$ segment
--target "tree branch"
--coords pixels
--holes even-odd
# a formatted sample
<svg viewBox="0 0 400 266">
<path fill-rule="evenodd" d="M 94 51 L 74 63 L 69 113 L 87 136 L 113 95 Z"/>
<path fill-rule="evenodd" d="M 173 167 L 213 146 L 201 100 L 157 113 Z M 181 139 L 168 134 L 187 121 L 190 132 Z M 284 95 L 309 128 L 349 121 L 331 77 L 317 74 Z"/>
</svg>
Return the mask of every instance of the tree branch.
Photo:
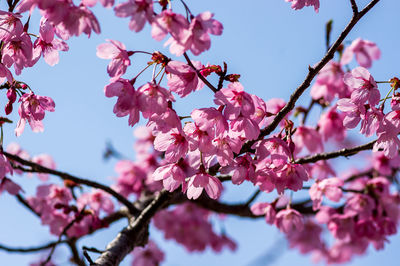
<svg viewBox="0 0 400 266">
<path fill-rule="evenodd" d="M 30 205 L 22 195 L 18 194 L 19 195 L 16 195 L 17 200 L 28 209 L 34 214 L 39 217 L 40 217 L 40 213 L 36 212 Z"/>
<path fill-rule="evenodd" d="M 76 265 L 81 266 L 86 266 L 85 262 L 82 259 L 76 246 L 76 239 L 70 239 L 67 241 L 67 245 L 69 246 L 72 256 L 71 261 L 75 263 Z"/>
<path fill-rule="evenodd" d="M 357 0 L 350 0 L 352 9 L 353 10 L 353 14 L 357 15 L 358 13 L 358 7 L 356 1 Z"/>
<path fill-rule="evenodd" d="M 91 187 L 100 189 L 106 192 L 111 195 L 121 203 L 125 205 L 133 215 L 138 214 L 139 212 L 130 201 L 120 194 L 111 188 L 105 185 L 86 179 L 73 176 L 67 173 L 51 169 L 24 159 L 18 156 L 8 153 L 4 151 L 3 153 L 7 158 L 17 162 L 23 165 L 31 167 L 31 169 L 18 168 L 24 171 L 31 172 L 46 173 L 54 175 L 59 177 L 63 180 L 70 180 L 74 182 L 79 184 L 83 184 Z"/>
<path fill-rule="evenodd" d="M 159 209 L 169 204 L 173 194 L 163 190 L 145 207 L 139 216 L 135 219 L 117 235 L 115 239 L 108 244 L 106 250 L 95 261 L 94 265 L 103 266 L 113 266 L 118 265 L 128 253 L 132 251 L 134 247 L 145 244 L 147 242 L 148 234 L 148 225 L 151 219 Z"/>
<path fill-rule="evenodd" d="M 374 144 L 377 141 L 375 140 L 366 144 L 354 147 L 355 148 L 345 149 L 347 148 L 343 149 L 337 151 L 326 153 L 317 154 L 312 156 L 301 158 L 295 161 L 295 163 L 300 164 L 313 163 L 322 160 L 326 160 L 343 156 L 345 156 L 345 157 L 354 155 L 361 151 L 366 150 L 372 149 Z"/>
<path fill-rule="evenodd" d="M 41 251 L 51 248 L 52 248 L 57 245 L 60 244 L 66 243 L 66 241 L 54 241 L 40 246 L 34 247 L 23 248 L 21 247 L 10 247 L 0 244 L 0 250 L 3 250 L 7 252 L 16 253 L 29 253 Z"/>
<path fill-rule="evenodd" d="M 262 130 L 258 139 L 262 139 L 265 135 L 266 136 L 273 132 L 286 115 L 294 108 L 297 101 L 304 92 L 311 84 L 311 83 L 314 78 L 325 65 L 333 58 L 336 51 L 340 45 L 360 19 L 373 7 L 381 0 L 373 0 L 360 12 L 354 13 L 350 21 L 334 43 L 330 48 L 322 59 L 313 67 L 309 67 L 309 72 L 303 82 L 294 92 L 287 103 L 275 117 L 271 123 L 267 127 Z"/>
<path fill-rule="evenodd" d="M 190 66 L 196 71 L 197 75 L 201 81 L 202 81 L 215 93 L 219 90 L 213 86 L 200 72 L 193 64 L 188 56 L 186 52 L 183 54 L 189 66 Z"/>
</svg>

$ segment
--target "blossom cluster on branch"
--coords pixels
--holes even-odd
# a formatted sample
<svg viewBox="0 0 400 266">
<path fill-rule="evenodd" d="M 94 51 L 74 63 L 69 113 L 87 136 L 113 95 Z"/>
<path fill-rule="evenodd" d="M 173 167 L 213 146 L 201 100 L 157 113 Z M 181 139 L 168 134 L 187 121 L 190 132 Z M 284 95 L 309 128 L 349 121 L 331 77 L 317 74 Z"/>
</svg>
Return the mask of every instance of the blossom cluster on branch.
<svg viewBox="0 0 400 266">
<path fill-rule="evenodd" d="M 37 265 L 53 265 L 52 256 L 57 245 L 67 244 L 71 251 L 71 261 L 78 265 L 118 265 L 129 252 L 134 256 L 132 265 L 157 265 L 164 260 L 164 254 L 148 234 L 149 223 L 162 232 L 166 239 L 172 239 L 191 252 L 211 249 L 218 252 L 225 248 L 235 250 L 237 245 L 227 232 L 217 232 L 210 221 L 223 214 L 265 219 L 266 223 L 279 229 L 286 237 L 290 246 L 327 263 L 344 263 L 365 252 L 370 245 L 382 250 L 389 236 L 396 234 L 400 215 L 400 193 L 396 190 L 400 144 L 400 80 L 395 77 L 382 77 L 383 81 L 376 81 L 369 69 L 382 54 L 376 43 L 358 37 L 347 46 L 344 41 L 357 22 L 380 1 L 373 0 L 360 11 L 355 0 L 349 1 L 354 16 L 335 42 L 328 42 L 327 52 L 320 62 L 309 68 L 308 75 L 287 101 L 277 98 L 263 99 L 246 91 L 246 85 L 240 82 L 240 74 L 228 72 L 228 64 L 205 63 L 190 58 L 189 53 L 198 56 L 211 48 L 211 37 L 223 35 L 223 26 L 209 10 L 193 15 L 187 3 L 167 0 L 130 0 L 117 3 L 113 0 L 83 0 L 78 4 L 71 0 L 7 0 L 9 11 L 0 11 L 0 87 L 8 101 L 4 106 L 5 116 L 0 118 L 1 133 L 0 146 L 0 193 L 7 192 L 36 215 L 58 240 L 41 248 L 25 250 L 49 250 Z M 47 65 L 55 66 L 59 60 L 59 51 L 68 52 L 67 41 L 72 37 L 100 32 L 100 25 L 92 9 L 98 2 L 106 8 L 112 8 L 116 16 L 130 19 L 129 29 L 135 32 L 142 31 L 147 23 L 151 27 L 150 36 L 158 42 L 167 38 L 165 44 L 176 60 L 158 51 L 129 50 L 120 40 L 109 40 L 97 46 L 97 56 L 109 61 L 106 71 L 111 80 L 104 87 L 104 96 L 117 99 L 112 112 L 118 117 L 128 117 L 128 126 L 135 126 L 141 119 L 146 121 L 145 126 L 136 126 L 135 161 L 123 157 L 115 166 L 116 178 L 112 187 L 56 170 L 56 165 L 51 156 L 43 154 L 32 157 L 15 143 L 3 148 L 3 124 L 12 122 L 8 117 L 14 110 L 14 103 L 19 103 L 15 135 L 22 136 L 27 121 L 33 132 L 44 131 L 43 121 L 47 112 L 55 112 L 55 103 L 50 97 L 37 95 L 27 83 L 17 79 L 24 68 L 33 67 L 42 56 Z M 104 250 L 84 248 L 82 252 L 76 246 L 77 241 L 125 217 L 129 223 Z M 372 150 L 369 168 L 359 171 L 350 169 L 339 173 L 329 159 L 351 156 L 367 148 Z M 250 182 L 257 191 L 249 200 L 237 205 L 221 202 L 221 196 L 228 181 L 237 186 Z M 175 101 L 185 101 L 185 97 L 209 88 L 213 93 L 213 105 L 194 109 L 188 114 L 180 114 L 175 107 Z M 36 173 L 43 184 L 37 187 L 35 195 L 24 197 L 23 182 L 13 177 L 25 173 Z M 349 141 L 349 130 L 357 128 L 367 138 L 376 135 L 376 141 L 352 148 L 343 144 Z M 148 56 L 148 62 L 136 76 L 126 75 L 132 64 L 131 58 L 139 53 Z M 320 0 L 287 0 L 295 10 L 311 5 L 318 13 Z M 37 34 L 33 33 L 30 18 L 38 8 L 41 18 Z M 298 203 L 292 199 L 293 191 L 308 190 L 309 199 Z M 307 108 L 296 102 L 309 86 L 311 102 Z M 318 105 L 323 111 L 316 122 L 309 122 L 308 116 Z M 278 196 L 270 202 L 254 202 L 261 193 Z M 144 84 L 137 84 L 139 76 L 144 77 L 151 67 L 152 73 Z M 64 183 L 49 183 L 49 175 L 59 176 Z M 182 4 L 185 14 L 176 13 L 175 6 Z M 334 242 L 322 237 L 323 231 L 329 232 Z M 101 253 L 94 262 L 88 252 Z M 211 75 L 217 78 L 218 84 L 212 84 L 208 79 Z M 338 151 L 328 152 L 330 147 L 337 147 Z M 83 186 L 93 187 L 91 191 L 83 190 Z M 108 155 L 117 155 L 116 151 L 110 150 Z M 357 67 L 349 68 L 355 60 Z M 1 245 L 0 249 L 14 251 Z"/>
</svg>

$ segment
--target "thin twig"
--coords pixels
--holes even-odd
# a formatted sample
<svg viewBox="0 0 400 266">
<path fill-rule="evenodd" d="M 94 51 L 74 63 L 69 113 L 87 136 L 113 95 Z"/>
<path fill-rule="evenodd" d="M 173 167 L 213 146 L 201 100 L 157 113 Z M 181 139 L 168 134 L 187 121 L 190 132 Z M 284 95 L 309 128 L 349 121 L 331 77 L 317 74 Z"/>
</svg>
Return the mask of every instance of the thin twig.
<svg viewBox="0 0 400 266">
<path fill-rule="evenodd" d="M 249 206 L 257 197 L 261 192 L 260 190 L 257 190 L 249 199 L 245 204 L 245 206 Z"/>
<path fill-rule="evenodd" d="M 362 17 L 381 0 L 372 0 L 362 11 L 357 13 L 353 15 L 350 21 L 334 43 L 330 48 L 322 59 L 313 67 L 309 66 L 309 71 L 304 81 L 294 92 L 287 103 L 279 112 L 275 117 L 271 123 L 266 128 L 262 130 L 258 139 L 262 139 L 263 137 L 268 135 L 273 132 L 285 116 L 294 108 L 297 101 L 304 92 L 311 84 L 311 83 L 314 78 L 325 65 L 333 58 L 335 53 L 341 44 L 353 28 Z"/>
<path fill-rule="evenodd" d="M 71 262 L 72 260 L 76 265 L 81 266 L 86 266 L 85 262 L 83 260 L 80 255 L 78 250 L 76 246 L 76 239 L 69 239 L 67 242 L 68 245 L 72 254 Z"/>
<path fill-rule="evenodd" d="M 344 156 L 346 157 L 354 155 L 361 151 L 366 150 L 372 149 L 374 144 L 375 144 L 376 140 L 375 140 L 366 144 L 358 146 L 351 148 L 345 148 L 337 151 L 326 153 L 317 154 L 312 156 L 301 158 L 296 160 L 295 163 L 300 164 L 313 163 L 322 160 L 326 160 L 330 159 Z"/>
<path fill-rule="evenodd" d="M 66 241 L 54 241 L 40 246 L 23 248 L 24 247 L 11 247 L 0 244 L 0 250 L 2 250 L 13 253 L 29 253 L 41 251 L 51 248 L 59 244 L 62 244 L 68 242 Z"/>
<path fill-rule="evenodd" d="M 138 214 L 139 212 L 130 201 L 110 187 L 87 179 L 77 177 L 67 173 L 55 170 L 48 168 L 36 163 L 26 160 L 18 156 L 8 153 L 4 151 L 3 153 L 7 158 L 17 162 L 23 165 L 31 167 L 31 169 L 18 168 L 24 171 L 30 172 L 45 173 L 51 174 L 59 177 L 63 180 L 70 180 L 74 182 L 79 184 L 83 184 L 91 187 L 100 189 L 110 194 L 129 209 L 132 214 Z"/>
<path fill-rule="evenodd" d="M 353 14 L 357 15 L 358 13 L 358 7 L 356 1 L 357 0 L 350 0 L 352 9 L 353 10 Z"/>
<path fill-rule="evenodd" d="M 145 244 L 147 240 L 148 236 L 148 224 L 157 211 L 163 207 L 169 204 L 173 194 L 163 190 L 146 206 L 138 217 L 132 221 L 130 225 L 124 228 L 116 237 L 116 238 L 109 243 L 106 250 L 97 258 L 94 264 L 98 266 L 100 265 L 104 266 L 113 265 L 118 265 L 129 252 L 136 246 Z"/>
<path fill-rule="evenodd" d="M 41 214 L 34 210 L 32 206 L 30 206 L 30 205 L 22 195 L 18 194 L 19 195 L 16 195 L 17 200 L 28 209 L 37 216 L 40 217 L 41 215 Z"/>
<path fill-rule="evenodd" d="M 62 236 L 67 234 L 67 231 L 80 219 L 83 214 L 85 210 L 85 208 L 81 208 L 83 209 L 77 214 L 75 219 L 74 219 L 66 225 L 60 234 L 57 242 L 61 242 L 62 240 Z M 42 266 L 46 265 L 51 259 L 52 256 L 55 250 L 55 247 L 58 245 L 54 245 L 51 250 L 48 256 L 45 261 L 42 262 L 41 265 Z"/>
<path fill-rule="evenodd" d="M 188 56 L 186 52 L 183 54 L 189 66 L 193 68 L 196 72 L 198 77 L 215 93 L 219 90 L 211 84 L 200 72 L 193 64 Z"/>
</svg>

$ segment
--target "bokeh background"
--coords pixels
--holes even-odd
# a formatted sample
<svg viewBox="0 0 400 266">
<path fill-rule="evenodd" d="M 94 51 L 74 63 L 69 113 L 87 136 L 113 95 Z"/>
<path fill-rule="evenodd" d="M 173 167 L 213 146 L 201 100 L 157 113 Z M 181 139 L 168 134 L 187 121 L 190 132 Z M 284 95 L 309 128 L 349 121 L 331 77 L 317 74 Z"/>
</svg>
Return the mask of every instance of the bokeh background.
<svg viewBox="0 0 400 266">
<path fill-rule="evenodd" d="M 132 128 L 128 126 L 127 118 L 116 118 L 112 111 L 115 100 L 104 97 L 103 88 L 109 80 L 106 70 L 107 61 L 96 58 L 96 46 L 108 39 L 120 40 L 131 50 L 161 51 L 168 54 L 168 48 L 163 47 L 163 42 L 155 42 L 150 35 L 150 27 L 146 26 L 141 33 L 136 34 L 128 30 L 128 19 L 115 18 L 112 10 L 98 6 L 93 9 L 101 24 L 102 34 L 89 37 L 83 36 L 69 40 L 69 52 L 61 54 L 59 64 L 51 68 L 42 59 L 33 69 L 25 69 L 19 79 L 28 83 L 37 94 L 52 97 L 56 104 L 56 112 L 45 114 L 45 133 L 35 134 L 27 127 L 21 137 L 16 138 L 13 131 L 16 124 L 5 126 L 5 145 L 15 141 L 32 155 L 47 153 L 53 156 L 60 170 L 108 184 L 112 184 L 116 159 L 104 161 L 102 155 L 109 140 L 116 149 L 128 157 L 134 159 Z M 223 23 L 224 31 L 222 37 L 212 37 L 212 49 L 193 59 L 203 63 L 220 64 L 224 61 L 228 63 L 228 72 L 242 74 L 241 81 L 247 91 L 261 97 L 265 100 L 276 97 L 287 99 L 292 91 L 301 83 L 307 72 L 307 67 L 318 62 L 325 52 L 325 23 L 330 19 L 334 20 L 332 38 L 335 39 L 351 18 L 350 0 L 321 0 L 321 9 L 317 15 L 311 7 L 295 12 L 284 0 L 217 0 L 187 1 L 187 3 L 194 14 L 209 10 L 215 13 L 215 18 Z M 220 255 L 210 252 L 189 254 L 180 246 L 171 241 L 165 241 L 159 231 L 152 229 L 151 236 L 166 254 L 165 266 L 204 265 L 313 265 L 310 257 L 301 255 L 295 250 L 289 250 L 282 234 L 261 219 L 257 220 L 228 217 L 223 222 L 215 220 L 216 231 L 224 229 L 238 244 L 237 252 L 223 251 Z M 377 80 L 385 80 L 400 74 L 399 29 L 398 13 L 400 9 L 400 1 L 382 0 L 355 28 L 349 37 L 350 41 L 359 37 L 376 42 L 382 51 L 382 58 L 373 64 L 371 72 Z M 14 198 L 5 193 L 0 195 L 0 242 L 12 246 L 33 246 L 57 239 L 48 233 L 48 228 L 41 226 L 40 221 L 16 202 Z M 383 251 L 369 250 L 366 256 L 357 258 L 347 265 L 398 265 L 400 238 L 394 235 Z M 179 115 L 188 115 L 195 107 L 206 107 L 212 104 L 212 92 L 206 88 L 175 103 Z M 93 246 L 102 249 L 126 223 L 120 222 L 80 241 L 80 245 Z M 42 255 L 38 254 L 29 255 L 12 254 L 0 250 L 0 266 L 28 265 Z M 239 187 L 229 186 L 224 195 L 224 200 L 231 202 L 245 201 L 255 189 L 248 184 Z M 17 177 L 13 179 L 23 187 L 26 196 L 35 193 L 35 187 L 39 182 L 36 177 Z M 125 77 L 133 77 L 149 60 L 148 55 L 133 55 L 132 65 Z M 70 265 L 61 247 L 53 258 L 57 265 Z M 39 16 L 37 11 L 32 18 L 30 31 L 37 33 Z M 151 69 L 138 80 L 137 86 L 151 77 Z M 310 101 L 308 89 L 299 102 L 305 105 Z M 347 164 L 361 165 L 369 162 L 350 159 Z M 180 1 L 173 0 L 173 6 L 181 9 Z M 0 102 L 3 107 L 6 100 L 5 95 L 1 95 Z M 121 265 L 131 265 L 129 256 Z M 364 6 L 368 1 L 358 0 L 359 6 Z M 295 198 L 304 198 L 304 193 L 295 194 Z M 1 1 L 0 8 L 5 11 L 5 1 Z M 51 177 L 50 182 L 60 182 L 56 177 Z M 13 121 L 18 121 L 14 111 Z M 0 115 L 4 115 L 4 110 L 0 110 Z"/>
</svg>

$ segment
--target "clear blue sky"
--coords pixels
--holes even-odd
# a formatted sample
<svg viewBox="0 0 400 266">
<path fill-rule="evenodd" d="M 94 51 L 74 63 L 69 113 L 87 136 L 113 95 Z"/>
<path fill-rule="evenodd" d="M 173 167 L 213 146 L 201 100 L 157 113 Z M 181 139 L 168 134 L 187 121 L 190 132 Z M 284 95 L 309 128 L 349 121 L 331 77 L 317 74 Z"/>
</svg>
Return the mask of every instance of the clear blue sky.
<svg viewBox="0 0 400 266">
<path fill-rule="evenodd" d="M 50 96 L 56 101 L 56 112 L 47 114 L 44 121 L 45 133 L 35 134 L 27 127 L 21 137 L 15 138 L 13 132 L 14 125 L 5 127 L 5 143 L 17 142 L 32 155 L 43 153 L 51 154 L 57 162 L 58 169 L 108 184 L 112 183 L 111 177 L 116 175 L 113 170 L 116 161 L 103 162 L 102 157 L 106 141 L 111 140 L 115 147 L 127 156 L 135 156 L 132 147 L 134 139 L 126 118 L 116 118 L 112 112 L 115 99 L 105 98 L 103 88 L 108 82 L 106 66 L 109 62 L 96 57 L 96 46 L 108 39 L 121 40 L 130 50 L 167 51 L 162 42 L 152 41 L 148 25 L 141 33 L 136 34 L 128 30 L 128 20 L 116 18 L 111 11 L 98 7 L 94 11 L 101 23 L 102 35 L 94 35 L 89 39 L 83 36 L 69 40 L 70 52 L 61 54 L 59 65 L 52 68 L 41 60 L 35 68 L 25 70 L 19 78 L 29 84 L 37 94 Z M 330 19 L 334 19 L 333 39 L 337 36 L 351 17 L 350 0 L 321 0 L 320 12 L 316 15 L 311 7 L 298 11 L 293 11 L 288 3 L 281 0 L 268 1 L 262 0 L 243 1 L 235 0 L 203 1 L 186 1 L 194 14 L 209 10 L 215 13 L 215 18 L 224 24 L 223 36 L 212 38 L 212 49 L 198 57 L 204 63 L 220 64 L 225 60 L 229 66 L 228 72 L 240 73 L 242 83 L 247 91 L 267 100 L 274 97 L 288 98 L 291 91 L 301 83 L 307 71 L 307 66 L 316 63 L 324 53 L 324 24 Z M 159 232 L 153 230 L 155 240 L 166 253 L 167 266 L 202 265 L 312 265 L 310 258 L 299 255 L 297 251 L 288 251 L 285 247 L 272 251 L 279 256 L 270 264 L 263 258 L 256 264 L 251 264 L 279 243 L 283 236 L 261 220 L 255 221 L 248 219 L 228 218 L 225 223 L 226 232 L 239 243 L 237 253 L 225 252 L 219 255 L 209 252 L 202 254 L 189 254 L 171 241 L 165 242 Z M 400 54 L 398 48 L 400 41 L 398 14 L 400 2 L 393 0 L 382 0 L 356 27 L 349 37 L 350 41 L 358 37 L 376 42 L 382 51 L 382 59 L 374 63 L 371 72 L 377 80 L 384 80 L 400 74 Z M 33 246 L 56 238 L 49 235 L 47 227 L 41 227 L 39 221 L 6 194 L 2 194 L 0 204 L 0 243 L 16 246 Z M 350 265 L 396 265 L 400 243 L 400 238 L 396 235 L 382 252 L 370 250 L 367 256 L 354 260 Z M 212 92 L 205 89 L 176 103 L 178 110 L 183 116 L 189 114 L 193 107 L 205 107 L 212 103 Z M 119 223 L 114 226 L 80 242 L 85 245 L 103 248 L 125 224 Z M 37 255 L 13 255 L 0 251 L 0 265 L 27 265 Z M 249 186 L 228 188 L 224 200 L 238 202 L 246 199 L 254 189 Z M 15 177 L 16 181 L 21 184 L 28 195 L 33 193 L 34 185 L 38 184 L 35 178 Z M 149 60 L 145 55 L 135 55 L 132 60 L 133 65 L 128 74 L 133 75 Z M 64 265 L 69 265 L 60 249 L 57 261 Z M 308 103 L 309 90 L 300 101 Z M 31 25 L 39 20 L 36 12 Z M 369 1 L 358 0 L 360 7 Z M 57 178 L 53 176 L 52 181 L 58 182 Z M 130 261 L 125 261 L 122 265 L 128 265 Z M 178 6 L 180 1 L 172 1 Z M 4 9 L 4 0 L 0 5 Z M 1 101 L 5 101 L 4 94 Z"/>
</svg>

